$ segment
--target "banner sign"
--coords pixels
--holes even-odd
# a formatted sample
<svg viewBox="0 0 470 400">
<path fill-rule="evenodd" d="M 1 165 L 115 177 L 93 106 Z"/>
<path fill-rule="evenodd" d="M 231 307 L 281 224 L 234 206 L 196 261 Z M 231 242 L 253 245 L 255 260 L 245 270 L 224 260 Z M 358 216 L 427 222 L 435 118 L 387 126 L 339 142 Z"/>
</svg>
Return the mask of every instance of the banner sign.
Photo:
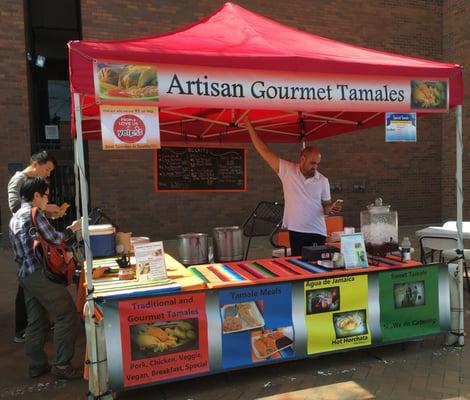
<svg viewBox="0 0 470 400">
<path fill-rule="evenodd" d="M 170 296 L 151 297 L 133 300 L 120 301 L 119 306 L 123 375 L 123 386 L 127 387 L 205 372 L 209 370 L 208 357 L 207 322 L 205 310 L 205 293 L 196 293 L 194 294 L 181 294 Z"/>
<path fill-rule="evenodd" d="M 305 298 L 305 317 L 307 333 L 307 355 L 363 346 L 371 344 L 371 336 L 368 319 L 368 275 L 354 275 L 352 276 L 336 277 L 319 280 L 313 280 L 304 282 Z"/>
<path fill-rule="evenodd" d="M 417 132 L 416 113 L 393 113 L 387 112 L 385 117 L 386 137 L 386 142 L 416 142 Z"/>
<path fill-rule="evenodd" d="M 440 332 L 438 282 L 438 266 L 410 269 L 402 271 L 379 272 L 380 321 L 383 341 L 390 341 L 432 334 L 436 334 Z"/>
<path fill-rule="evenodd" d="M 138 149 L 156 149 L 160 148 L 160 138 L 158 108 L 154 106 L 144 106 L 136 105 L 132 106 L 120 105 L 112 105 L 102 104 L 100 107 L 100 114 L 103 150 Z"/>
<path fill-rule="evenodd" d="M 228 368 L 290 358 L 294 356 L 294 332 L 292 318 L 292 293 L 291 284 L 280 284 L 225 290 L 219 291 L 220 316 L 222 327 L 222 353 L 223 367 Z"/>
<path fill-rule="evenodd" d="M 157 102 L 163 106 L 176 107 L 197 107 L 226 108 L 266 109 L 301 111 L 352 111 L 385 112 L 392 109 L 398 112 L 417 110 L 421 112 L 441 112 L 448 109 L 448 80 L 418 80 L 412 77 L 390 77 L 367 75 L 314 74 L 310 73 L 205 67 L 162 64 L 157 65 L 123 64 L 99 61 L 94 63 L 95 94 L 97 101 L 104 103 L 115 102 L 127 103 L 132 102 L 153 103 Z"/>
<path fill-rule="evenodd" d="M 141 103 L 155 103 L 158 99 L 158 92 L 157 69 L 154 65 L 132 64 L 123 64 L 103 62 L 94 62 L 94 75 L 95 97 L 105 103 L 115 101 L 120 101 L 128 103 L 137 101 Z"/>
</svg>

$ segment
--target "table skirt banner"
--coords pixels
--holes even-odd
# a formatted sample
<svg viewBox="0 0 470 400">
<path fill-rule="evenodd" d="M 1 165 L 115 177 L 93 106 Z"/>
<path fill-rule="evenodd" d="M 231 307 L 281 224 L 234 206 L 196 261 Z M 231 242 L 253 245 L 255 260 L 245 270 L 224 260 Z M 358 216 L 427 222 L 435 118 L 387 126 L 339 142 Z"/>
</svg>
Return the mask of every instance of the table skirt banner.
<svg viewBox="0 0 470 400">
<path fill-rule="evenodd" d="M 219 312 L 222 329 L 222 363 L 224 368 L 229 368 L 252 365 L 272 361 L 279 361 L 294 357 L 294 329 L 292 319 L 292 284 L 278 284 L 219 290 Z"/>
<path fill-rule="evenodd" d="M 380 319 L 382 338 L 384 342 L 438 333 L 441 331 L 440 324 L 439 310 L 438 269 L 437 265 L 425 268 L 379 272 L 380 314 Z"/>
<path fill-rule="evenodd" d="M 105 322 L 106 336 L 109 330 L 118 328 L 120 332 L 120 343 L 113 343 L 113 346 L 107 346 L 108 360 L 119 358 L 115 353 L 121 353 L 120 368 L 113 369 L 112 363 L 108 362 L 110 381 L 113 387 L 129 387 L 201 373 L 209 370 L 208 355 L 207 324 L 205 298 L 205 293 L 194 293 L 190 294 L 179 294 L 118 301 L 117 305 L 118 317 L 118 326 L 111 327 Z M 102 304 L 106 321 L 109 307 L 116 307 L 115 302 Z M 109 354 L 114 352 L 114 357 Z"/>
<path fill-rule="evenodd" d="M 301 281 L 256 285 L 123 299 L 108 299 L 101 297 L 97 302 L 104 315 L 104 338 L 97 338 L 106 343 L 106 354 L 110 389 L 117 391 L 231 370 L 257 366 L 358 348 L 374 346 L 448 332 L 450 328 L 449 272 L 446 264 L 435 264 L 419 267 L 398 268 L 340 276 L 336 275 Z"/>
<path fill-rule="evenodd" d="M 312 280 L 304 282 L 305 315 L 305 321 L 307 333 L 307 354 L 314 354 L 370 345 L 372 340 L 369 326 L 368 305 L 368 276 L 364 274 L 344 277 L 335 277 L 318 280 Z"/>
</svg>

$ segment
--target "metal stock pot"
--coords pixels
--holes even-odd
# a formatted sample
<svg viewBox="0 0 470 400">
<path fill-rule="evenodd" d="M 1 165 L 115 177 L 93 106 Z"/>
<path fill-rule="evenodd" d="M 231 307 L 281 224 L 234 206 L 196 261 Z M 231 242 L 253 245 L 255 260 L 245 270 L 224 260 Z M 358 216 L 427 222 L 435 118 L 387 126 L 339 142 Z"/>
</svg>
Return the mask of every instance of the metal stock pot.
<svg viewBox="0 0 470 400">
<path fill-rule="evenodd" d="M 186 265 L 203 264 L 208 263 L 208 235 L 204 233 L 186 233 L 178 235 L 178 251 L 180 260 L 182 264 Z"/>
<path fill-rule="evenodd" d="M 214 256 L 216 262 L 239 261 L 243 259 L 243 250 L 242 229 L 237 226 L 230 226 L 228 227 L 217 227 L 213 229 L 213 234 Z"/>
</svg>

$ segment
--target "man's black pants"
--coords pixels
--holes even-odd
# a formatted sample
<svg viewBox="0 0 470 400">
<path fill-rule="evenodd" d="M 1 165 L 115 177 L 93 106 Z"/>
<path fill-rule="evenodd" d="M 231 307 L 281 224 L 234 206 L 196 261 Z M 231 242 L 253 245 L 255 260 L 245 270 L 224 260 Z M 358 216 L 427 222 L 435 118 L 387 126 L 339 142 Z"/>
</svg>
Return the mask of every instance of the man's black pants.
<svg viewBox="0 0 470 400">
<path fill-rule="evenodd" d="M 301 254 L 302 247 L 306 246 L 321 245 L 325 244 L 326 237 L 320 234 L 297 232 L 293 231 L 289 231 L 289 236 L 291 251 L 291 256 L 300 256 Z"/>
</svg>

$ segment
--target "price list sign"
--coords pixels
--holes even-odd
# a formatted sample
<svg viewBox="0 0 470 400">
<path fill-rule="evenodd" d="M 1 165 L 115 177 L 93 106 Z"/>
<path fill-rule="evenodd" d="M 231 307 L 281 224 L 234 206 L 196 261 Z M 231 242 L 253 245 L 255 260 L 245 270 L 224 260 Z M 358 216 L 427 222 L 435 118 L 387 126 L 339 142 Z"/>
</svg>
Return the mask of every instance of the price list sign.
<svg viewBox="0 0 470 400">
<path fill-rule="evenodd" d="M 246 191 L 246 149 L 233 147 L 190 147 L 175 146 L 171 147 L 163 147 L 155 152 L 155 191 Z"/>
</svg>

